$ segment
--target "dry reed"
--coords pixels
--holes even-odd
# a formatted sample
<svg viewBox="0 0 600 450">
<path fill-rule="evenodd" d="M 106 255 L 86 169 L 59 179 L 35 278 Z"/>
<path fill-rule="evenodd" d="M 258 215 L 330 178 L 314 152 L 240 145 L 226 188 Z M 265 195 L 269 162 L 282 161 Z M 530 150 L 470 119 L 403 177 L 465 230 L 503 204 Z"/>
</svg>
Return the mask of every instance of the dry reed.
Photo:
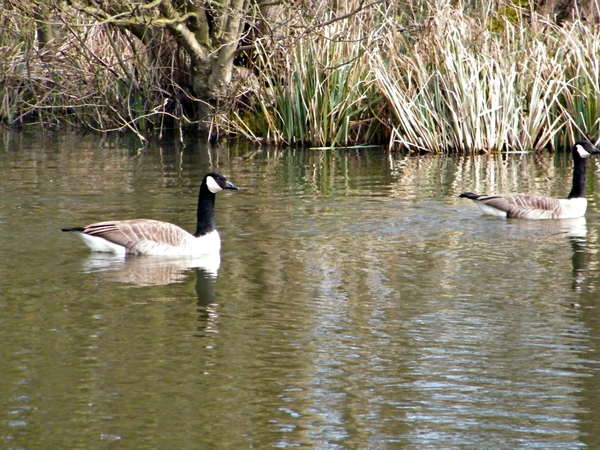
<svg viewBox="0 0 600 450">
<path fill-rule="evenodd" d="M 557 146 L 581 137 L 598 140 L 600 103 L 600 32 L 595 25 L 576 21 L 558 26 L 534 14 L 531 8 L 511 8 L 504 16 L 483 0 L 468 7 L 444 2 L 405 9 L 380 3 L 336 21 L 334 13 L 293 17 L 292 9 L 278 26 L 277 35 L 260 37 L 241 83 L 233 84 L 229 95 L 221 100 L 212 125 L 221 134 L 240 134 L 254 140 L 294 145 L 337 146 L 384 143 L 431 151 L 490 151 L 506 149 L 532 150 Z M 132 130 L 143 140 L 148 131 L 174 127 L 180 130 L 195 123 L 194 105 L 197 101 L 190 89 L 190 62 L 184 51 L 165 33 L 157 33 L 150 44 L 142 45 L 136 38 L 108 24 L 82 19 L 78 28 L 62 22 L 63 37 L 38 48 L 35 39 L 35 20 L 9 8 L 0 19 L 0 121 L 11 124 L 41 123 L 45 126 L 84 126 L 98 130 Z M 356 7 L 356 2 L 349 1 L 346 10 Z"/>
</svg>

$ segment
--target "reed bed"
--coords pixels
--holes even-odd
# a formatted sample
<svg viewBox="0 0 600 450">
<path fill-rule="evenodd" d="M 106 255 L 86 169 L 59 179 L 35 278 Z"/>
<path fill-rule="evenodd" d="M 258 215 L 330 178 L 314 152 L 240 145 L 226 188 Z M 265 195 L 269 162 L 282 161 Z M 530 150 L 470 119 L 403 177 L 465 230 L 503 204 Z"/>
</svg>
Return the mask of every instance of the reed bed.
<svg viewBox="0 0 600 450">
<path fill-rule="evenodd" d="M 260 79 L 269 80 L 258 93 L 258 101 L 254 108 L 262 123 L 262 133 L 269 140 L 293 145 L 332 146 L 347 146 L 361 144 L 375 139 L 380 129 L 378 121 L 373 120 L 372 111 L 383 98 L 377 91 L 370 74 L 368 58 L 362 43 L 369 37 L 362 34 L 366 29 L 362 27 L 351 34 L 344 24 L 337 23 L 326 27 L 291 44 L 284 43 L 273 49 L 259 48 L 257 69 Z"/>
<path fill-rule="evenodd" d="M 576 22 L 556 29 L 556 35 L 554 39 L 555 57 L 563 69 L 564 82 L 568 84 L 568 88 L 563 90 L 563 94 L 561 98 L 561 106 L 566 118 L 566 134 L 571 140 L 579 136 L 588 136 L 594 140 L 599 137 L 600 127 L 599 123 L 600 103 L 600 61 L 598 57 L 600 53 L 600 30 L 580 22 Z"/>
<path fill-rule="evenodd" d="M 382 45 L 371 52 L 373 70 L 381 90 L 387 98 L 395 119 L 392 128 L 392 140 L 401 144 L 428 150 L 452 149 L 457 150 L 497 149 L 513 143 L 527 145 L 531 144 L 531 139 L 523 140 L 523 135 L 536 136 L 535 122 L 526 128 L 520 126 L 527 122 L 524 105 L 528 97 L 524 90 L 523 65 L 525 59 L 511 52 L 516 46 L 506 47 L 501 40 L 489 39 L 487 34 L 478 32 L 475 24 L 459 12 L 449 8 L 430 19 L 416 42 L 406 39 L 404 34 L 395 32 L 387 33 Z M 542 83 L 545 78 L 538 76 L 533 83 Z"/>
<path fill-rule="evenodd" d="M 381 90 L 387 99 L 394 118 L 390 142 L 433 151 L 490 151 L 506 149 L 534 150 L 563 144 L 565 126 L 572 135 L 596 137 L 598 128 L 593 129 L 591 114 L 581 119 L 582 125 L 576 126 L 573 113 L 584 104 L 591 105 L 586 98 L 597 74 L 592 67 L 593 54 L 582 50 L 583 42 L 588 38 L 577 32 L 574 24 L 562 28 L 545 23 L 536 28 L 508 22 L 497 32 L 488 31 L 484 22 L 477 22 L 455 9 L 447 7 L 431 17 L 416 40 L 397 32 L 386 33 L 383 45 L 371 51 L 373 70 Z M 565 32 L 572 38 L 565 42 Z M 575 54 L 581 61 L 575 64 Z M 588 77 L 581 77 L 582 69 Z M 584 65 L 581 60 L 591 61 Z M 570 60 L 564 55 L 573 55 Z"/>
<path fill-rule="evenodd" d="M 437 152 L 460 151 L 535 150 L 558 147 L 583 137 L 596 141 L 600 138 L 600 61 L 600 31 L 596 25 L 575 20 L 558 26 L 533 13 L 533 4 L 501 9 L 484 0 L 464 6 L 459 3 L 420 3 L 404 9 L 382 2 L 336 21 L 341 11 L 295 17 L 291 7 L 278 25 L 277 34 L 258 37 L 251 57 L 227 96 L 220 99 L 213 123 L 217 135 L 238 134 L 260 142 L 309 146 L 347 146 L 377 143 Z M 87 23 L 77 28 L 62 24 L 65 37 L 47 44 L 41 51 L 36 45 L 34 20 L 7 9 L 0 20 L 3 31 L 0 35 L 0 121 L 10 124 L 40 123 L 46 126 L 82 126 L 98 130 L 133 130 L 142 140 L 149 131 L 171 127 L 182 128 L 194 123 L 194 97 L 190 90 L 189 58 L 167 33 L 155 35 L 151 47 L 108 24 Z M 345 2 L 348 12 L 359 3 L 349 0 Z"/>
<path fill-rule="evenodd" d="M 467 15 L 463 8 L 436 3 L 421 26 L 410 26 L 418 22 L 416 17 L 391 17 L 388 10 L 373 11 L 367 22 L 362 18 L 305 38 L 296 42 L 286 57 L 273 58 L 273 49 L 263 49 L 261 78 L 281 80 L 260 96 L 260 115 L 265 118 L 263 136 L 276 141 L 317 145 L 344 145 L 377 142 L 429 151 L 464 151 L 533 150 L 560 147 L 582 136 L 597 141 L 599 133 L 598 121 L 600 69 L 597 57 L 600 41 L 597 27 L 577 21 L 558 25 L 548 22 L 531 12 L 515 8 L 503 16 L 482 4 L 489 15 L 474 17 Z M 351 134 L 349 130 L 359 130 L 363 133 Z"/>
</svg>

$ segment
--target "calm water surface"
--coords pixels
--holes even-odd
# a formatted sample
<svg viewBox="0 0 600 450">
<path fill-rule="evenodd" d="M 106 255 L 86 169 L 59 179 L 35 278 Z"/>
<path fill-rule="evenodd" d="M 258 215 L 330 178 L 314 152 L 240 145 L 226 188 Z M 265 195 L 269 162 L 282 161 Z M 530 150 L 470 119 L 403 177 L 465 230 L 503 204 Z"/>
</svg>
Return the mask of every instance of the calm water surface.
<svg viewBox="0 0 600 450">
<path fill-rule="evenodd" d="M 185 147 L 161 143 L 142 150 L 134 139 L 35 134 L 3 134 L 0 153 L 0 449 L 175 448 L 179 449 L 308 448 L 332 449 L 515 448 L 559 449 L 600 448 L 599 336 L 600 224 L 598 161 L 591 161 L 588 182 L 590 206 L 585 220 L 541 222 L 509 221 L 482 216 L 473 204 L 456 196 L 463 191 L 540 192 L 564 197 L 570 188 L 571 164 L 567 155 L 417 156 L 379 150 L 277 151 L 234 144 L 208 148 L 191 142 Z M 207 170 L 220 170 L 244 190 L 218 194 L 217 221 L 223 243 L 220 263 L 159 258 L 121 258 L 91 254 L 75 236 L 60 232 L 60 227 L 82 225 L 103 219 L 147 217 L 174 222 L 192 231 L 198 183 Z"/>
</svg>

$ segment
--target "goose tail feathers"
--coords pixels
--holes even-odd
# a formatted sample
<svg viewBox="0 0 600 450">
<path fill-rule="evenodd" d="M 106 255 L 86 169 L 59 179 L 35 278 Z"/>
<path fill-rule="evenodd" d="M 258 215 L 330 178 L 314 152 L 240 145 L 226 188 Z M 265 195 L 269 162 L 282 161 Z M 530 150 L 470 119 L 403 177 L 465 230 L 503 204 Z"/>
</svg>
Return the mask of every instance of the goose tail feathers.
<svg viewBox="0 0 600 450">
<path fill-rule="evenodd" d="M 470 192 L 466 192 L 459 195 L 460 198 L 467 198 L 473 200 L 478 200 L 481 195 Z"/>
</svg>

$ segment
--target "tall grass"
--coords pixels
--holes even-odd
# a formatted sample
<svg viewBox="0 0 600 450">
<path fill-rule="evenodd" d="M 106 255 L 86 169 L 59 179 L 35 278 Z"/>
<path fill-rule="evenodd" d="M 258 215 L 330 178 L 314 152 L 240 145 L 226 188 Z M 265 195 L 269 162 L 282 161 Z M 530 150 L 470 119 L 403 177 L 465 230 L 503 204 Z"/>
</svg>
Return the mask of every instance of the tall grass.
<svg viewBox="0 0 600 450">
<path fill-rule="evenodd" d="M 433 12 L 422 33 L 410 36 L 392 31 L 386 33 L 382 45 L 371 50 L 372 65 L 380 89 L 386 98 L 393 114 L 391 142 L 437 151 L 455 150 L 486 151 L 508 148 L 536 150 L 546 147 L 561 146 L 582 136 L 596 141 L 599 137 L 600 64 L 597 57 L 600 46 L 600 35 L 596 26 L 583 24 L 577 21 L 559 26 L 535 16 L 529 20 L 506 21 L 490 30 L 490 20 L 474 20 L 458 9 L 447 6 Z"/>
<path fill-rule="evenodd" d="M 269 140 L 317 145 L 343 145 L 381 141 L 431 151 L 490 151 L 506 149 L 531 150 L 560 146 L 582 136 L 596 141 L 599 137 L 600 65 L 596 57 L 600 46 L 600 37 L 596 26 L 575 21 L 558 26 L 536 15 L 524 1 L 512 8 L 496 9 L 489 2 L 481 1 L 475 9 L 472 3 L 467 16 L 465 6 L 442 3 L 432 5 L 423 23 L 419 25 L 417 16 L 408 16 L 397 10 L 374 10 L 369 16 L 328 27 L 320 34 L 311 34 L 295 41 L 291 49 L 282 44 L 279 53 L 264 47 L 260 53 L 259 78 L 270 81 L 262 91 L 255 111 L 261 118 L 261 135 Z M 351 128 L 363 134 L 350 133 Z"/>
<path fill-rule="evenodd" d="M 270 81 L 259 93 L 258 106 L 266 127 L 264 134 L 275 141 L 279 140 L 289 144 L 306 144 L 316 146 L 344 146 L 362 144 L 376 138 L 380 126 L 372 117 L 372 107 L 382 100 L 371 78 L 367 57 L 364 50 L 364 27 L 349 35 L 348 30 L 336 23 L 295 42 L 291 47 L 283 46 L 277 49 L 278 58 L 273 58 L 273 49 L 259 48 L 259 77 Z"/>
<path fill-rule="evenodd" d="M 436 12 L 427 22 L 424 30 L 417 38 L 394 32 L 387 33 L 382 45 L 371 52 L 373 68 L 379 87 L 386 97 L 394 116 L 392 140 L 401 144 L 435 151 L 446 150 L 496 150 L 508 147 L 522 149 L 538 149 L 548 145 L 561 127 L 560 96 L 566 86 L 557 63 L 547 52 L 547 47 L 540 42 L 542 31 L 537 35 L 521 26 L 507 22 L 500 33 L 489 32 L 482 23 L 465 16 L 461 11 L 448 7 Z"/>
<path fill-rule="evenodd" d="M 600 131 L 600 61 L 598 57 L 600 53 L 600 29 L 578 21 L 556 29 L 556 34 L 554 38 L 555 56 L 563 69 L 563 77 L 568 86 L 563 92 L 561 103 L 566 120 L 566 131 L 568 140 L 583 135 L 598 138 Z"/>
</svg>

